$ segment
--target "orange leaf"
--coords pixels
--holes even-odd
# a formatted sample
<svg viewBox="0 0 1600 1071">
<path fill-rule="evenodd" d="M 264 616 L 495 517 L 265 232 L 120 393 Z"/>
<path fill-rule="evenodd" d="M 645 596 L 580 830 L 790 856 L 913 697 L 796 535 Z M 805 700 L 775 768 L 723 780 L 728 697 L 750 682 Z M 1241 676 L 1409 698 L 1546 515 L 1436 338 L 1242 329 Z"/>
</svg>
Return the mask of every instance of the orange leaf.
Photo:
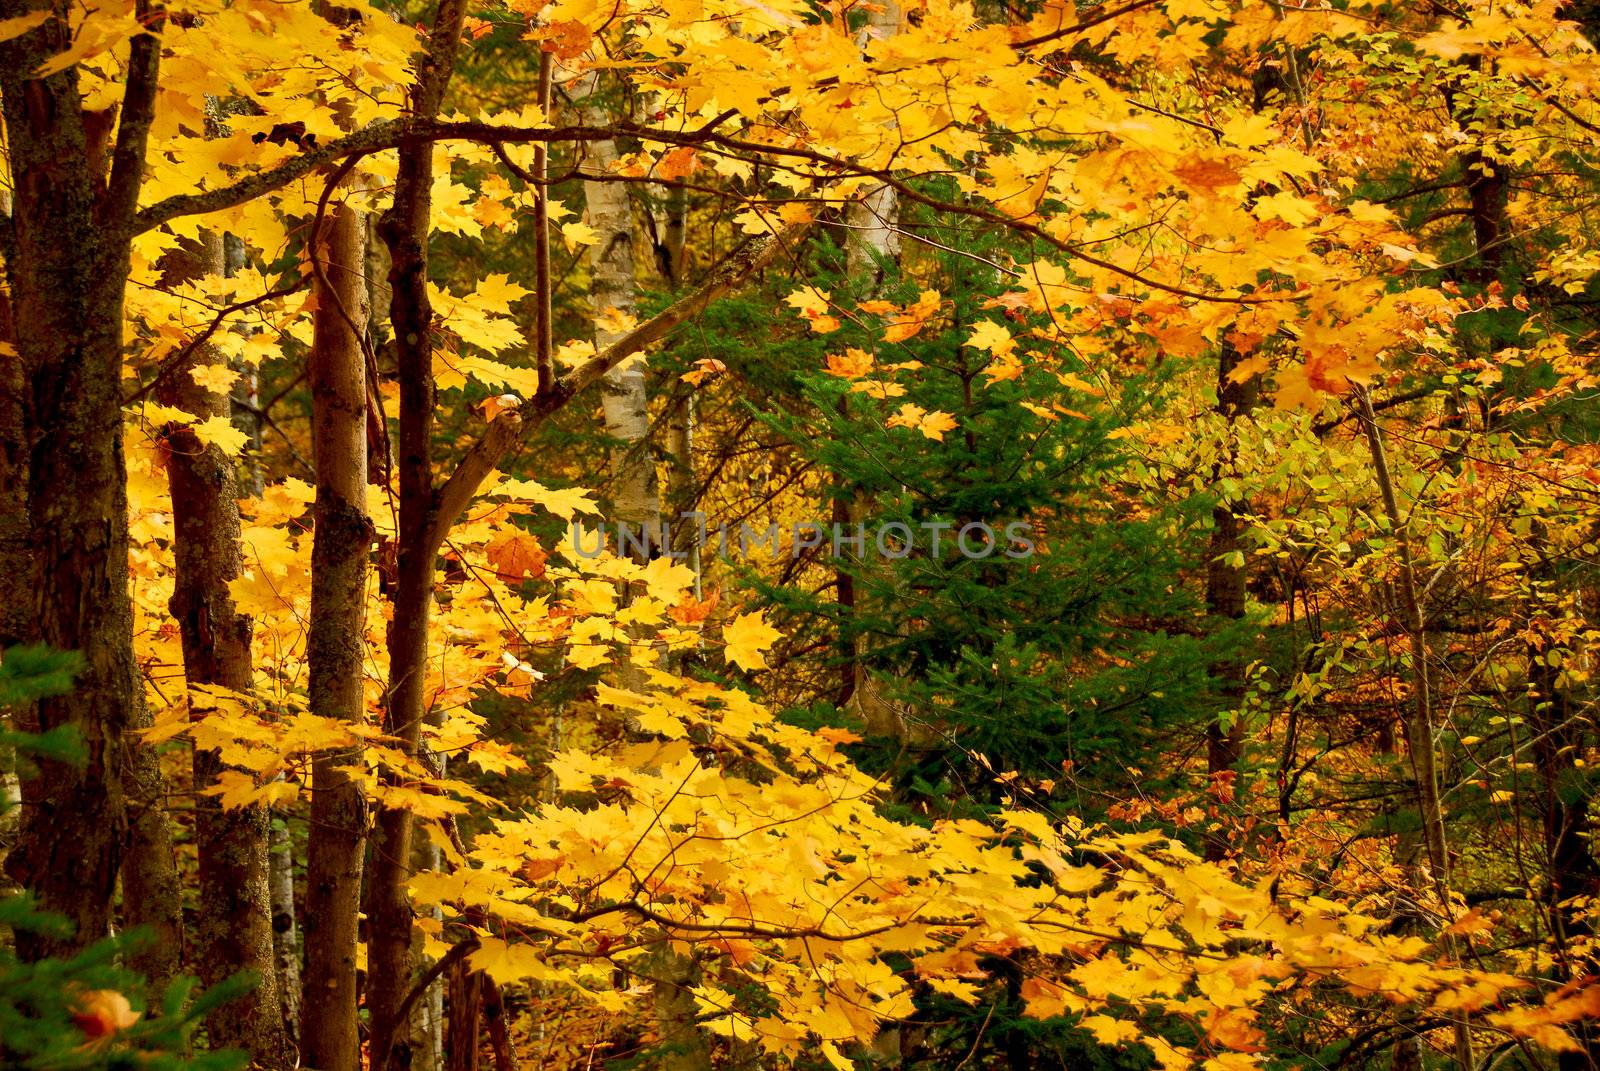
<svg viewBox="0 0 1600 1071">
<path fill-rule="evenodd" d="M 544 575 L 547 554 L 534 537 L 518 530 L 512 530 L 503 533 L 485 546 L 485 554 L 501 579 L 518 582 L 525 576 L 537 579 Z"/>
</svg>

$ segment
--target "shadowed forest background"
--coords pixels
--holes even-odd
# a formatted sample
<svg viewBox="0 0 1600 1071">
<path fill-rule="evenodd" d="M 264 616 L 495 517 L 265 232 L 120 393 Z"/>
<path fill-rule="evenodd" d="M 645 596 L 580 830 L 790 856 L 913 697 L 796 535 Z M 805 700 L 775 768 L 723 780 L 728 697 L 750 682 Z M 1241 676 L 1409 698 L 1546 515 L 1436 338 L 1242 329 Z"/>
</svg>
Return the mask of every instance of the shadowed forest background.
<svg viewBox="0 0 1600 1071">
<path fill-rule="evenodd" d="M 584 0 L 336 4 L 320 0 L 0 0 L 0 1068 L 659 1071 L 727 1069 L 1600 1071 L 1600 852 L 1593 840 L 1600 587 L 1600 15 L 1584 0 L 1106 0 Z"/>
</svg>

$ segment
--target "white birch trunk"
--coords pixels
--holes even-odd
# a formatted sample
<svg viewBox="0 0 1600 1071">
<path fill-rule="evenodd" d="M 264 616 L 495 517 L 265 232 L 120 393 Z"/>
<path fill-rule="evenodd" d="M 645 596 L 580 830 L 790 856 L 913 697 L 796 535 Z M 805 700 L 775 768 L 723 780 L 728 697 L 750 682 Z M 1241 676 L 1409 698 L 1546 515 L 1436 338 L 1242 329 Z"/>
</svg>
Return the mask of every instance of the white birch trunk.
<svg viewBox="0 0 1600 1071">
<path fill-rule="evenodd" d="M 618 443 L 610 455 L 617 520 L 633 531 L 648 533 L 652 552 L 660 547 L 661 509 L 655 466 L 649 447 L 649 401 L 643 361 L 631 361 L 606 373 L 602 387 L 606 434 Z M 590 299 L 596 323 L 594 343 L 602 350 L 625 333 L 605 325 L 612 309 L 626 317 L 634 315 L 637 307 L 632 212 L 625 183 L 584 181 L 585 219 L 598 238 L 586 251 L 591 272 Z M 597 87 L 596 75 L 586 75 L 579 88 L 586 125 L 606 125 L 610 118 L 603 108 L 590 102 Z M 619 155 L 614 141 L 591 142 L 587 170 L 598 173 L 608 172 Z"/>
<path fill-rule="evenodd" d="M 885 266 L 898 260 L 901 249 L 897 227 L 897 194 L 892 187 L 879 184 L 847 207 L 846 265 L 852 288 L 859 297 L 871 297 L 882 285 Z M 849 671 L 852 677 L 848 706 L 862 721 L 870 735 L 905 738 L 905 723 L 894 703 L 883 692 L 882 686 L 865 671 L 858 639 Z M 871 10 L 859 42 L 864 52 L 874 40 L 886 39 L 896 34 L 901 13 L 894 0 L 882 0 Z M 851 525 L 863 519 L 863 504 L 857 496 L 835 518 Z M 838 577 L 840 599 L 854 604 L 856 594 L 853 581 L 842 573 Z"/>
</svg>

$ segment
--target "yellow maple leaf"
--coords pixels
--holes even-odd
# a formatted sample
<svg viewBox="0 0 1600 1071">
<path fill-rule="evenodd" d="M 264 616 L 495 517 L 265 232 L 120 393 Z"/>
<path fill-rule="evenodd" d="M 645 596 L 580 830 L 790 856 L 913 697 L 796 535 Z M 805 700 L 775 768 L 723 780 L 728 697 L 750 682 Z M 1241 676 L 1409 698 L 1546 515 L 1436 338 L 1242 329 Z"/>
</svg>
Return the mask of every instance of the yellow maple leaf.
<svg viewBox="0 0 1600 1071">
<path fill-rule="evenodd" d="M 503 315 L 510 315 L 510 305 L 533 292 L 528 289 L 511 281 L 507 273 L 494 273 L 484 277 L 468 300 L 472 306 L 482 312 Z"/>
<path fill-rule="evenodd" d="M 187 425 L 192 423 L 196 420 L 195 416 L 179 408 L 155 402 L 146 402 L 142 409 L 142 414 L 146 420 L 155 425 L 174 423 Z"/>
<path fill-rule="evenodd" d="M 783 634 L 767 624 L 762 610 L 739 615 L 723 628 L 723 638 L 726 645 L 724 655 L 726 660 L 748 671 L 758 670 L 768 667 L 763 653 Z"/>
<path fill-rule="evenodd" d="M 1091 1032 L 1097 1040 L 1103 1044 L 1112 1045 L 1120 1044 L 1140 1039 L 1141 1033 L 1135 1024 L 1103 1014 L 1084 1016 L 1079 1025 Z"/>
<path fill-rule="evenodd" d="M 1000 382 L 1018 379 L 1023 375 L 1024 370 L 1022 365 L 1013 352 L 1007 351 L 997 355 L 996 359 L 992 361 L 982 369 L 982 373 L 988 378 L 990 387 Z"/>
<path fill-rule="evenodd" d="M 598 505 L 586 490 L 577 488 L 551 489 L 531 480 L 511 480 L 494 488 L 494 493 L 505 495 L 515 500 L 534 503 L 569 522 L 577 512 L 597 515 L 600 511 Z"/>
<path fill-rule="evenodd" d="M 1275 409 L 1290 410 L 1298 408 L 1314 409 L 1320 406 L 1324 399 L 1310 381 L 1303 366 L 1296 365 L 1283 370 L 1278 374 L 1274 400 Z"/>
<path fill-rule="evenodd" d="M 984 349 L 998 356 L 1008 353 L 1015 348 L 1016 342 L 1012 335 L 1002 326 L 992 321 L 982 321 L 975 325 L 972 333 L 966 341 L 966 345 Z"/>
<path fill-rule="evenodd" d="M 234 456 L 241 452 L 249 437 L 237 429 L 227 415 L 217 415 L 192 426 L 192 430 L 203 444 L 217 446 L 225 455 Z"/>
<path fill-rule="evenodd" d="M 858 379 L 871 371 L 874 363 L 873 355 L 860 349 L 851 347 L 843 355 L 831 354 L 826 359 L 826 368 L 830 374 L 849 379 Z"/>
<path fill-rule="evenodd" d="M 794 291 L 785 298 L 786 302 L 808 321 L 812 330 L 818 333 L 827 333 L 837 329 L 840 325 L 839 320 L 829 313 L 831 293 L 811 286 L 807 286 Z"/>
<path fill-rule="evenodd" d="M 896 383 L 880 380 L 863 380 L 854 384 L 851 389 L 853 393 L 864 393 L 873 398 L 883 400 L 904 395 L 907 389 Z"/>
<path fill-rule="evenodd" d="M 1266 371 L 1269 366 L 1269 360 L 1264 356 L 1256 355 L 1239 361 L 1228 373 L 1228 378 L 1231 383 L 1238 384 L 1243 383 Z"/>
<path fill-rule="evenodd" d="M 599 234 L 592 229 L 588 224 L 581 221 L 575 221 L 561 226 L 563 242 L 569 252 L 574 251 L 580 246 L 588 246 L 596 244 L 599 240 Z"/>
<path fill-rule="evenodd" d="M 855 1067 L 854 1062 L 843 1054 L 833 1042 L 825 1040 L 821 1042 L 821 1051 L 830 1064 L 839 1071 L 854 1071 Z"/>
<path fill-rule="evenodd" d="M 648 562 L 640 572 L 639 577 L 646 585 L 650 595 L 668 605 L 674 605 L 693 584 L 696 575 L 691 568 L 667 557 L 658 557 Z"/>
<path fill-rule="evenodd" d="M 935 441 L 942 441 L 944 434 L 958 426 L 951 413 L 940 411 L 928 411 L 912 403 L 904 403 L 896 414 L 887 419 L 886 426 L 891 428 L 902 427 L 916 430 L 929 439 Z"/>
<path fill-rule="evenodd" d="M 240 373 L 236 370 L 221 364 L 211 364 L 191 368 L 188 373 L 195 383 L 208 391 L 219 394 L 225 394 L 239 377 Z"/>
<path fill-rule="evenodd" d="M 941 304 L 941 296 L 939 291 L 928 289 L 922 291 L 917 302 L 905 307 L 892 317 L 884 333 L 884 341 L 893 342 L 903 341 L 918 334 L 928 321 L 938 310 Z"/>
<path fill-rule="evenodd" d="M 480 947 L 468 956 L 471 966 L 486 973 L 499 984 L 506 985 L 529 979 L 547 980 L 560 977 L 559 973 L 544 963 L 534 945 L 514 944 L 493 937 L 480 937 Z"/>
</svg>

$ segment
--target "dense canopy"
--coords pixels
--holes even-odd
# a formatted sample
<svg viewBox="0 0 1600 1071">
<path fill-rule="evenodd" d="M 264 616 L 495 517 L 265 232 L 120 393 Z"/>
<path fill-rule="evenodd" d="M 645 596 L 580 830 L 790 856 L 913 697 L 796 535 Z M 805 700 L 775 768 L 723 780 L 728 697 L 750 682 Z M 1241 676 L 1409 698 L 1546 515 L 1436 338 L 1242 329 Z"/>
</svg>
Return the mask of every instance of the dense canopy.
<svg viewBox="0 0 1600 1071">
<path fill-rule="evenodd" d="M 1600 748 L 1592 665 L 1600 635 L 1600 252 L 1600 16 L 1587 1 L 1118 0 L 406 0 L 0 0 L 0 1066 L 462 1071 L 799 1068 L 1600 1071 L 1600 857 L 1590 820 Z"/>
</svg>

